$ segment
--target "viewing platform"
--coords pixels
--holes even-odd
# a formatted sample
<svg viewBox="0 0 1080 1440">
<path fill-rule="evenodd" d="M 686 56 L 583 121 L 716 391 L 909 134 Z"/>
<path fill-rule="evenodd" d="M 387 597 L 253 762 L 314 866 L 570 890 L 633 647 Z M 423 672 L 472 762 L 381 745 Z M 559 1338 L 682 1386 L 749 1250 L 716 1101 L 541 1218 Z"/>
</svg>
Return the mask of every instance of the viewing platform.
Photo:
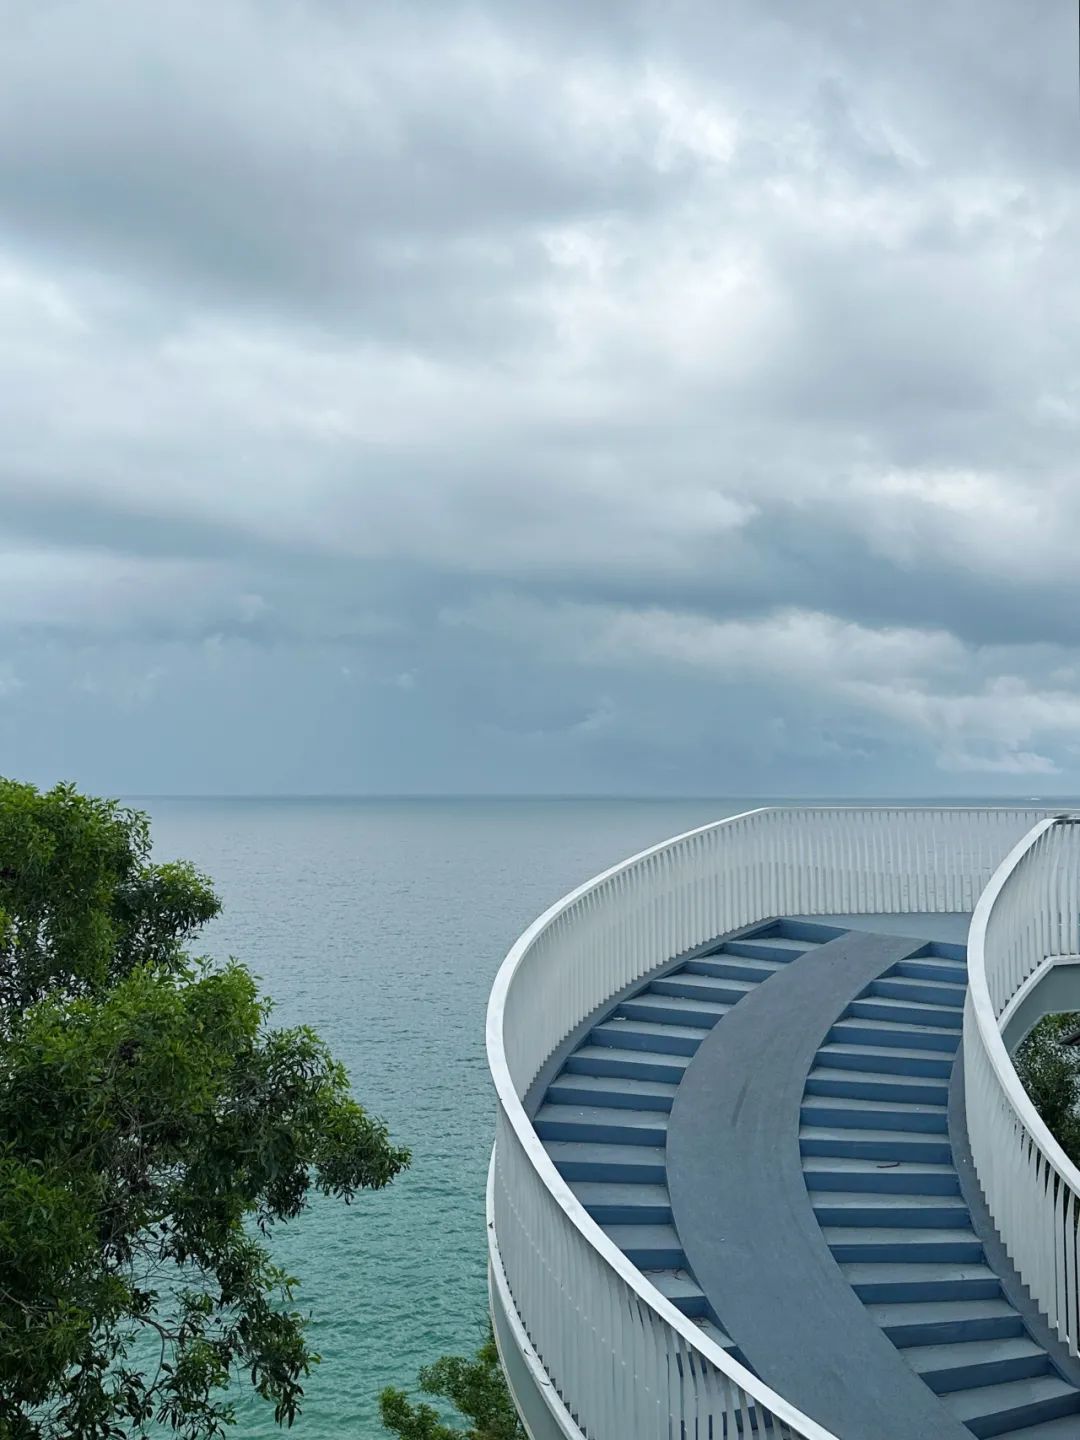
<svg viewBox="0 0 1080 1440">
<path fill-rule="evenodd" d="M 963 1440 L 971 1435 L 1080 1440 L 1080 1174 L 1044 1126 L 1015 1075 L 1010 1053 L 1043 1013 L 1080 1007 L 1080 830 L 1071 818 L 1028 809 L 759 809 L 680 836 L 616 866 L 559 901 L 520 937 L 497 975 L 489 1006 L 486 1044 L 500 1105 L 488 1187 L 490 1294 L 497 1341 L 517 1404 L 533 1440 L 718 1440 L 756 1432 L 808 1440 Z"/>
</svg>

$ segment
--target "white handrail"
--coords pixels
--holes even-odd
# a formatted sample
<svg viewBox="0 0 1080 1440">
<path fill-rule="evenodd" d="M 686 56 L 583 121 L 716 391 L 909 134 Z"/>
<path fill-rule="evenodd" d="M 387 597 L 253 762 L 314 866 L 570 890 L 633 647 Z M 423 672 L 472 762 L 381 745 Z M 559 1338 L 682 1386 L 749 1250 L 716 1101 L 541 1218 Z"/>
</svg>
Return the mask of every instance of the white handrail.
<svg viewBox="0 0 1080 1440">
<path fill-rule="evenodd" d="M 1075 1357 L 1080 1351 L 1080 1273 L 1077 1230 L 1080 1219 L 1080 1172 L 1048 1129 L 1020 1081 L 1000 1031 L 1011 1000 L 1048 957 L 1075 954 L 1080 943 L 1080 827 L 1056 817 L 1038 823 L 1005 858 L 981 896 L 971 921 L 968 942 L 969 986 L 964 1019 L 965 1110 L 973 1163 L 988 1207 L 1002 1241 L 1032 1297 Z"/>
<path fill-rule="evenodd" d="M 589 1216 L 551 1161 L 526 1114 L 522 1100 L 545 1062 L 572 1031 L 614 995 L 674 955 L 737 927 L 785 914 L 968 911 L 1001 857 L 1042 811 L 895 808 L 757 810 L 688 832 L 614 866 L 554 904 L 514 943 L 495 980 L 487 1014 L 487 1053 L 499 1101 L 489 1222 L 493 1257 L 530 1343 L 577 1428 L 594 1440 L 697 1440 L 768 1420 L 779 1437 L 837 1440 L 731 1358 L 644 1278 Z"/>
</svg>

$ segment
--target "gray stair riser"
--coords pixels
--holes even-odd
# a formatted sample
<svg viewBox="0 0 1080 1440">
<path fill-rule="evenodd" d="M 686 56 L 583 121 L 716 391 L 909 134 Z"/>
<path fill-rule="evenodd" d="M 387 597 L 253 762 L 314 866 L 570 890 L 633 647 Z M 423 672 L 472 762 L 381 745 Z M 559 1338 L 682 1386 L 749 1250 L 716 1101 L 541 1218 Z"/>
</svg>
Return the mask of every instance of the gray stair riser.
<svg viewBox="0 0 1080 1440">
<path fill-rule="evenodd" d="M 870 985 L 870 994 L 888 998 L 937 1005 L 951 1006 L 963 1010 L 967 990 L 963 987 L 935 988 L 934 982 L 901 976 L 885 976 Z"/>
<path fill-rule="evenodd" d="M 575 1074 L 649 1080 L 678 1084 L 684 1073 L 684 1067 L 670 1063 L 665 1063 L 662 1058 L 643 1051 L 640 1061 L 622 1057 L 607 1059 L 601 1056 L 583 1057 L 576 1053 L 569 1057 L 564 1068 L 568 1073 Z"/>
<path fill-rule="evenodd" d="M 877 1019 L 899 1024 L 918 1026 L 931 1026 L 938 1029 L 953 1029 L 958 1031 L 962 1029 L 963 1012 L 951 1007 L 947 1010 L 937 1009 L 929 1011 L 916 1004 L 865 997 L 853 1001 L 849 1008 L 849 1015 L 861 1019 Z"/>
<path fill-rule="evenodd" d="M 674 1097 L 660 1095 L 652 1096 L 606 1089 L 599 1091 L 589 1092 L 584 1086 L 561 1084 L 557 1079 L 549 1088 L 545 1097 L 546 1103 L 572 1105 L 595 1104 L 613 1108 L 624 1108 L 636 1110 L 650 1110 L 670 1114 Z"/>
<path fill-rule="evenodd" d="M 841 1133 L 827 1137 L 800 1137 L 800 1153 L 805 1156 L 827 1157 L 836 1156 L 888 1161 L 922 1161 L 934 1164 L 948 1164 L 952 1158 L 949 1143 L 898 1133 L 896 1139 L 859 1139 L 856 1134 L 846 1135 Z"/>
<path fill-rule="evenodd" d="M 946 1112 L 918 1114 L 889 1109 L 886 1102 L 871 1115 L 865 1110 L 847 1110 L 826 1105 L 818 1105 L 811 1099 L 804 1100 L 801 1110 L 803 1124 L 856 1129 L 892 1129 L 913 1134 L 942 1135 L 948 1132 L 947 1116 Z"/>
<path fill-rule="evenodd" d="M 832 1027 L 828 1037 L 830 1042 L 840 1044 L 854 1044 L 885 1049 L 890 1046 L 907 1049 L 939 1051 L 953 1056 L 959 1043 L 959 1032 L 930 1030 L 912 1027 L 900 1033 L 883 1029 L 872 1020 L 845 1016 L 846 1023 Z"/>
<path fill-rule="evenodd" d="M 651 1050 L 660 1053 L 666 1052 L 691 1056 L 695 1054 L 700 1044 L 700 1040 L 675 1034 L 670 1035 L 658 1034 L 641 1035 L 627 1032 L 623 1027 L 612 1026 L 606 1029 L 603 1024 L 590 1031 L 589 1040 L 590 1045 L 606 1045 L 618 1048 Z"/>
<path fill-rule="evenodd" d="M 1052 1369 L 1045 1353 L 983 1363 L 975 1362 L 961 1366 L 947 1367 L 947 1345 L 944 1349 L 941 1370 L 919 1370 L 920 1376 L 937 1394 L 947 1394 L 958 1391 L 1030 1378 L 1049 1373 Z"/>
<path fill-rule="evenodd" d="M 874 1243 L 872 1229 L 867 1229 L 868 1239 L 864 1242 L 847 1242 L 829 1247 L 838 1263 L 862 1262 L 907 1263 L 937 1262 L 955 1264 L 975 1264 L 984 1262 L 983 1248 L 977 1240 L 958 1240 L 951 1243 L 943 1241 L 920 1242 L 916 1241 L 901 1246 L 894 1243 Z"/>
<path fill-rule="evenodd" d="M 950 1205 L 943 1200 L 940 1206 L 923 1206 L 907 1209 L 900 1203 L 885 1210 L 879 1206 L 858 1207 L 833 1205 L 823 1195 L 814 1200 L 813 1209 L 820 1226 L 864 1226 L 870 1229 L 886 1225 L 891 1228 L 946 1228 L 971 1229 L 970 1214 L 965 1205 Z"/>
<path fill-rule="evenodd" d="M 640 1269 L 677 1269 L 685 1266 L 686 1260 L 681 1248 L 676 1246 L 666 1247 L 645 1245 L 637 1246 L 631 1241 L 622 1247 L 624 1253 L 630 1261 Z"/>
<path fill-rule="evenodd" d="M 925 1084 L 890 1083 L 887 1078 L 873 1079 L 860 1078 L 858 1071 L 851 1071 L 850 1078 L 832 1077 L 816 1077 L 811 1073 L 807 1080 L 806 1093 L 810 1095 L 826 1095 L 841 1098 L 888 1100 L 919 1104 L 946 1105 L 948 1096 L 947 1086 L 927 1079 Z"/>
</svg>

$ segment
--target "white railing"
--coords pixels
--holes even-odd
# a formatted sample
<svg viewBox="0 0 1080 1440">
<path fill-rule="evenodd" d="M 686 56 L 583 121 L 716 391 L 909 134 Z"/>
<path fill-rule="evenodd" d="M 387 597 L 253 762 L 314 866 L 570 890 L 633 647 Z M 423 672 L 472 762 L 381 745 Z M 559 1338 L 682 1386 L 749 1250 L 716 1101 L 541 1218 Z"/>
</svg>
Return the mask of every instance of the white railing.
<svg viewBox="0 0 1080 1440">
<path fill-rule="evenodd" d="M 584 1434 L 591 1440 L 714 1440 L 769 1422 L 778 1440 L 836 1440 L 731 1358 L 650 1284 L 591 1219 L 553 1165 L 526 1114 L 522 1100 L 547 1059 L 580 1023 L 616 994 L 668 959 L 729 930 L 776 916 L 801 914 L 968 912 L 1003 856 L 1044 812 L 1027 810 L 851 809 L 756 810 L 688 833 L 635 856 L 575 890 L 541 916 L 514 944 L 495 979 L 487 1016 L 487 1050 L 499 1102 L 488 1222 L 492 1259 L 532 1347 L 566 1411 L 566 1435 Z"/>
<path fill-rule="evenodd" d="M 974 910 L 968 941 L 969 988 L 964 1017 L 965 1110 L 973 1161 L 993 1222 L 1025 1286 L 1073 1355 L 1080 1353 L 1080 1273 L 1077 1230 L 1080 1223 L 1080 1173 L 1051 1134 L 1018 1079 L 1001 1033 L 1008 1004 L 1049 958 L 1080 954 L 1080 825 L 1063 817 L 1039 822 L 1002 863 Z"/>
</svg>

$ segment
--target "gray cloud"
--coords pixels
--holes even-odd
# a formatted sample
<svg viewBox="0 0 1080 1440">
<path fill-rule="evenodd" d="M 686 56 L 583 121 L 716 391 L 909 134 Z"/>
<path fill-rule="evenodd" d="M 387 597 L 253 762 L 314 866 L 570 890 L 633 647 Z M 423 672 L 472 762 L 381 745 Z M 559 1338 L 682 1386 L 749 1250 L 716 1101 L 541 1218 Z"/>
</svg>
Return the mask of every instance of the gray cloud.
<svg viewBox="0 0 1080 1440">
<path fill-rule="evenodd" d="M 8 43 L 0 60 L 0 735 L 10 771 L 122 789 L 510 789 L 918 791 L 1080 780 L 1080 643 L 1078 607 L 1080 377 L 1074 7 L 949 0 L 912 24 L 909 6 L 615 3 L 526 7 L 446 3 L 362 8 L 307 0 L 143 7 L 126 0 L 52 0 L 31 9 L 0 2 Z"/>
</svg>

